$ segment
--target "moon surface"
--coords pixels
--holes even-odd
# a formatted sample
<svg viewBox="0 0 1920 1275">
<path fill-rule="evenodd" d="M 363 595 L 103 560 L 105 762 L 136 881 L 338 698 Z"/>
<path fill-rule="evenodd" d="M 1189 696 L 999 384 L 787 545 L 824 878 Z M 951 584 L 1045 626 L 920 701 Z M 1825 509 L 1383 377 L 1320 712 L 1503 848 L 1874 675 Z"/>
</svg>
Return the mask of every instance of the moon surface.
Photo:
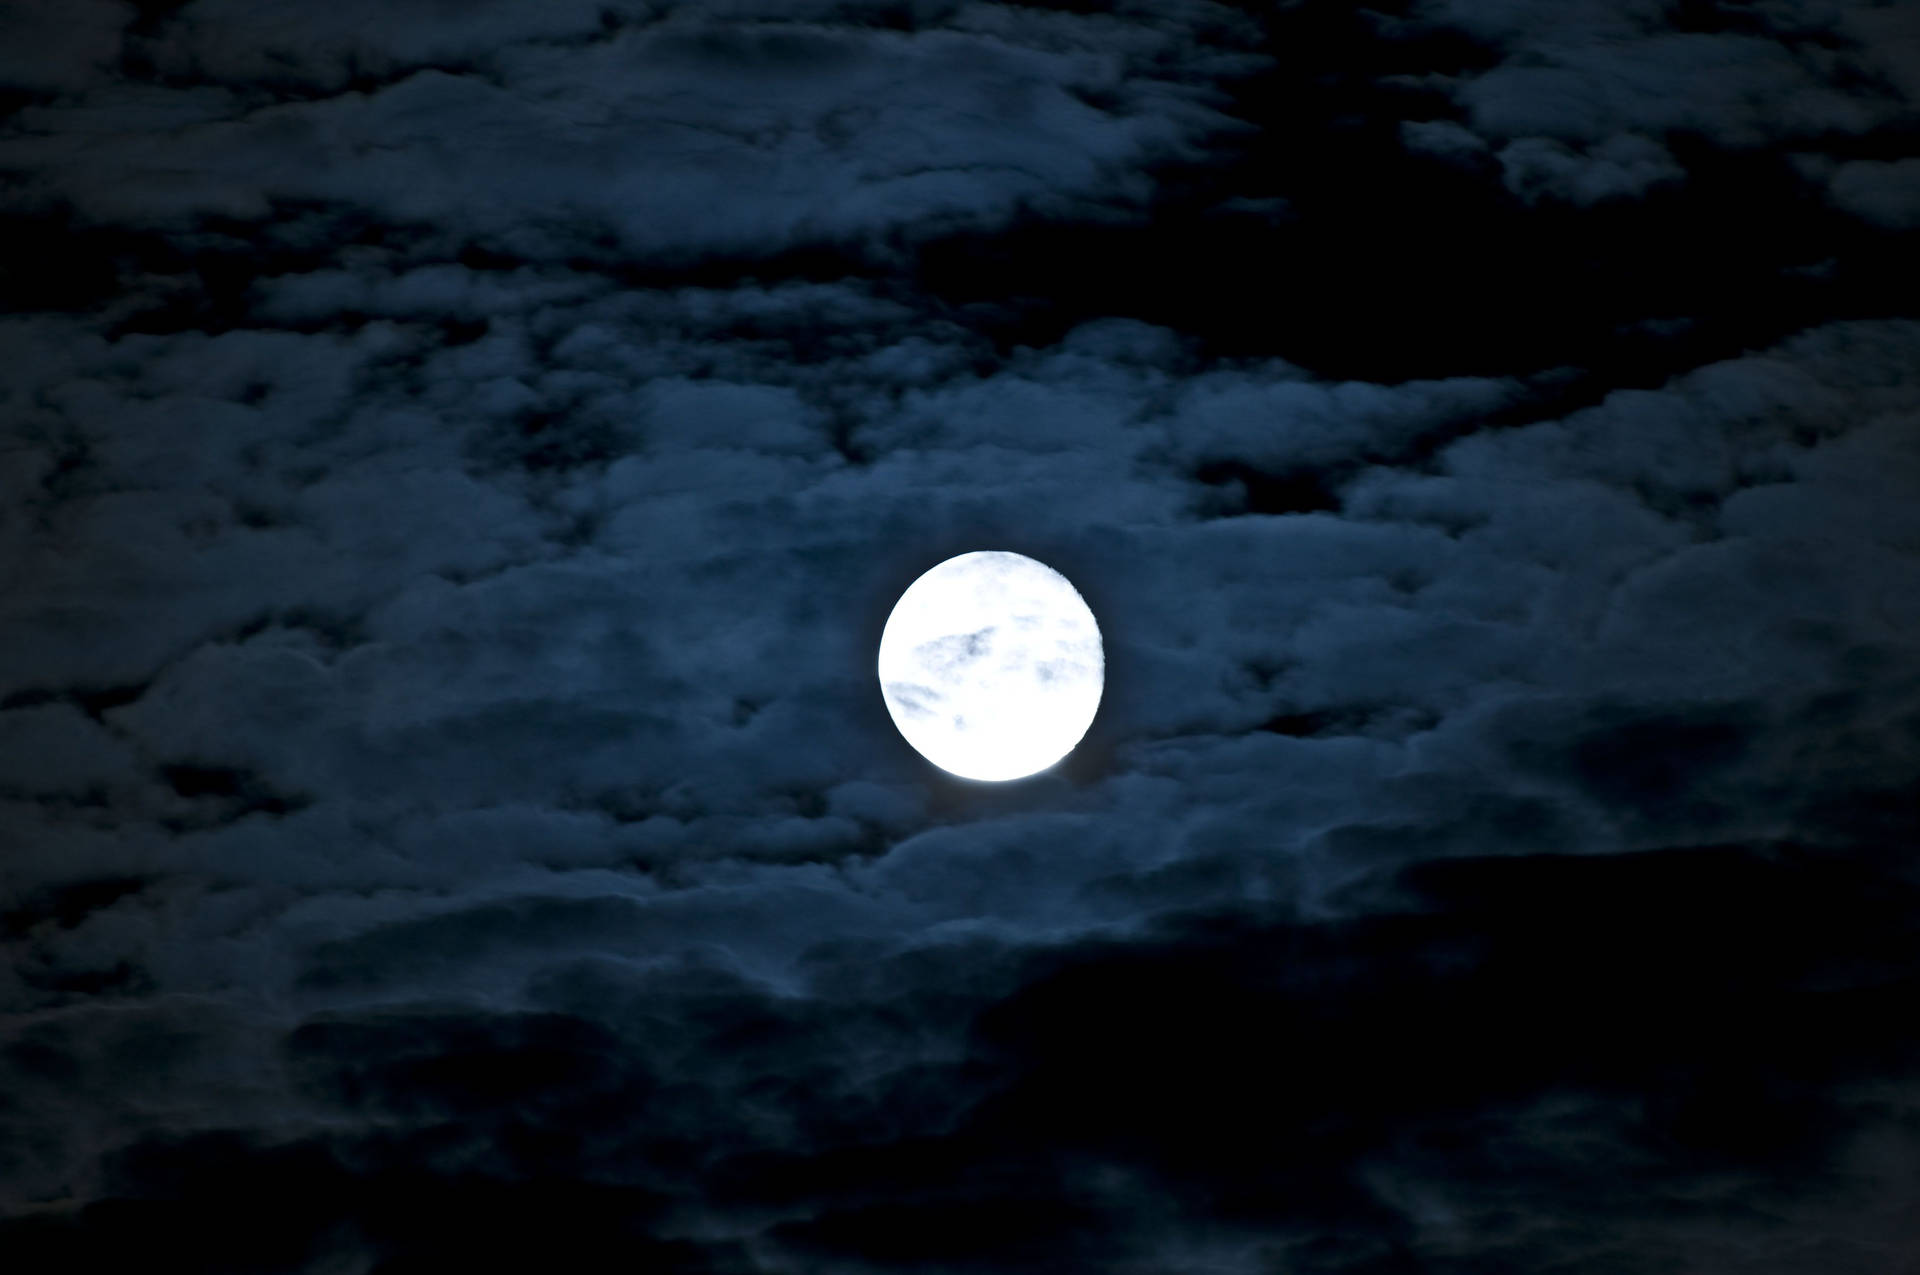
<svg viewBox="0 0 1920 1275">
<path fill-rule="evenodd" d="M 1065 576 L 1032 558 L 1005 551 L 980 551 L 949 558 L 914 580 L 896 604 L 883 631 L 878 654 L 878 671 L 885 703 L 899 731 L 916 750 L 941 769 L 973 780 L 1004 781 L 1031 775 L 1056 763 L 1080 741 L 1095 716 L 1104 688 L 1104 655 L 1100 630 L 1090 609 Z"/>
</svg>

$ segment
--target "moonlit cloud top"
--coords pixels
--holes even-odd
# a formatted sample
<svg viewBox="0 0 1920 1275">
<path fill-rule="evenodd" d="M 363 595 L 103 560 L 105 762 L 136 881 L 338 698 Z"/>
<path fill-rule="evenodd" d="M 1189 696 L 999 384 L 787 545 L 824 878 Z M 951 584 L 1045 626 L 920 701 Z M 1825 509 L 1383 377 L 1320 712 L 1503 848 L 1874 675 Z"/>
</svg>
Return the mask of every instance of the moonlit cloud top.
<svg viewBox="0 0 1920 1275">
<path fill-rule="evenodd" d="M 903 595 L 889 619 L 879 650 L 879 675 L 888 709 L 905 738 L 934 764 L 965 778 L 999 781 L 1025 777 L 1054 764 L 1076 745 L 1092 721 L 1101 697 L 1104 667 L 1100 634 L 1093 616 L 1073 586 L 1059 572 L 1021 554 L 975 551 L 947 560 L 919 577 Z"/>
</svg>

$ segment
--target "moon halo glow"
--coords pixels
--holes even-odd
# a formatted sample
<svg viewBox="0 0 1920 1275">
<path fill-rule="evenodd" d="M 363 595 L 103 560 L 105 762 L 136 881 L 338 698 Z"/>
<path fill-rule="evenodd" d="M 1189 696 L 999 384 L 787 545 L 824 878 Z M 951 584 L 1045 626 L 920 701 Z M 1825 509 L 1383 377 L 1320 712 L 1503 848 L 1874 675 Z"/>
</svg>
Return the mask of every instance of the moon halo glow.
<svg viewBox="0 0 1920 1275">
<path fill-rule="evenodd" d="M 896 726 L 911 745 L 937 767 L 964 778 L 991 781 L 1019 779 L 1052 766 L 1076 746 L 1093 721 L 1104 687 L 1104 656 L 1100 630 L 1084 600 L 1064 576 L 1036 560 L 1009 551 L 966 552 L 936 565 L 913 582 L 894 606 L 881 636 L 877 668 L 885 703 Z"/>
</svg>

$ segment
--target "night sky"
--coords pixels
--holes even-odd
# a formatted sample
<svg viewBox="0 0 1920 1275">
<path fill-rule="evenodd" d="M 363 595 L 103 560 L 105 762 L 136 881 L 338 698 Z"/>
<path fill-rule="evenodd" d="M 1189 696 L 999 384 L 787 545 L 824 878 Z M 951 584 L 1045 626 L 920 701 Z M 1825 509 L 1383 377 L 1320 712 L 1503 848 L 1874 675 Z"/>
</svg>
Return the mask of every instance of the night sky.
<svg viewBox="0 0 1920 1275">
<path fill-rule="evenodd" d="M 1063 0 L 1056 4 L 902 0 L 3 0 L 0 49 L 0 1267 L 9 1272 L 626 1275 L 1915 1275 L 1920 1252 L 1920 6 L 1864 0 Z M 935 562 L 977 548 L 1028 553 L 1074 581 L 1106 634 L 1106 698 L 1081 748 L 1034 779 L 972 784 L 927 764 L 891 724 L 873 662 L 891 603 Z"/>
</svg>

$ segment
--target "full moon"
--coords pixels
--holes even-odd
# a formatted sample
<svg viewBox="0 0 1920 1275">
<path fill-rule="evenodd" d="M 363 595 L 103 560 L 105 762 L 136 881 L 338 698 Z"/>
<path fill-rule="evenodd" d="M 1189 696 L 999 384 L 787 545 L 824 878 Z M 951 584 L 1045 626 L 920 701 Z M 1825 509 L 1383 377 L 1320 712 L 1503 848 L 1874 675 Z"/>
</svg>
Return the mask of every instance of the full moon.
<svg viewBox="0 0 1920 1275">
<path fill-rule="evenodd" d="M 1062 574 L 1035 560 L 1009 551 L 968 552 L 941 563 L 914 580 L 893 608 L 880 640 L 878 671 L 885 703 L 899 731 L 917 751 L 941 769 L 970 780 L 1003 781 L 1029 776 L 1054 764 L 1079 742 L 1095 717 L 1105 682 L 1101 633 L 1087 604 Z"/>
</svg>

